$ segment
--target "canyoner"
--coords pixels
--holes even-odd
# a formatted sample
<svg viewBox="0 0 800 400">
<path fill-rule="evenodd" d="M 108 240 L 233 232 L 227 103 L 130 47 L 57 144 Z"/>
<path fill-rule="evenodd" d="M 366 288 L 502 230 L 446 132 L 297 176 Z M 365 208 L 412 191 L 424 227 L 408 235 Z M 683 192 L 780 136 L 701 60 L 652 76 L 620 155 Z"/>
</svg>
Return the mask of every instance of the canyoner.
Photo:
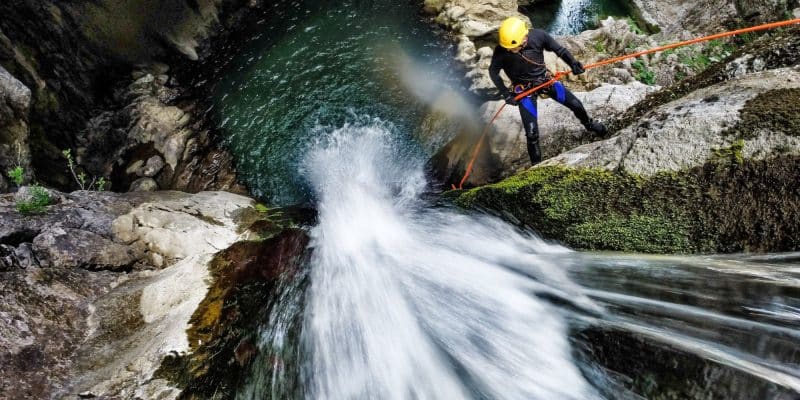
<svg viewBox="0 0 800 400">
<path fill-rule="evenodd" d="M 746 28 L 724 32 L 661 46 L 596 62 L 585 66 L 578 61 L 565 49 L 559 45 L 545 32 L 533 29 L 534 40 L 532 45 L 528 26 L 521 20 L 513 16 L 503 21 L 498 31 L 500 45 L 495 50 L 490 68 L 490 75 L 505 101 L 485 126 L 472 152 L 464 174 L 458 185 L 452 184 L 451 189 L 461 189 L 471 173 L 485 138 L 496 119 L 507 105 L 522 105 L 520 111 L 526 135 L 529 154 L 533 165 L 540 161 L 541 153 L 538 143 L 538 132 L 535 96 L 541 93 L 551 96 L 555 94 L 556 101 L 570 108 L 587 129 L 601 135 L 608 133 L 605 126 L 589 118 L 580 102 L 560 82 L 561 78 L 571 73 L 576 75 L 583 74 L 586 70 L 620 62 L 624 60 L 695 44 L 737 35 L 800 24 L 800 18 L 768 23 Z M 528 64 L 527 70 L 521 67 L 519 63 L 513 65 L 511 79 L 525 77 L 524 72 L 529 73 L 528 78 L 539 78 L 545 74 L 550 78 L 543 82 L 531 79 L 531 85 L 523 79 L 519 80 L 525 83 L 515 83 L 511 90 L 507 89 L 498 74 L 501 68 L 508 74 L 504 61 L 495 62 L 495 58 L 504 60 L 510 54 L 519 53 L 519 58 Z M 539 54 L 543 48 L 553 51 L 571 66 L 571 70 L 551 72 L 546 69 L 543 60 L 530 60 L 523 51 L 539 47 Z"/>
<path fill-rule="evenodd" d="M 532 166 L 538 164 L 542 159 L 539 141 L 538 114 L 536 100 L 536 95 L 547 95 L 571 110 L 587 130 L 598 136 L 604 135 L 607 131 L 604 125 L 590 118 L 581 101 L 559 81 L 523 96 L 522 93 L 551 79 L 553 74 L 546 69 L 543 50 L 550 50 L 570 65 L 572 74 L 578 75 L 585 72 L 583 65 L 566 49 L 558 43 L 545 31 L 538 29 L 529 29 L 524 21 L 516 17 L 510 17 L 503 21 L 498 31 L 499 43 L 494 50 L 489 71 L 491 79 L 508 105 L 519 106 L 519 110 L 525 132 L 528 152 Z M 502 69 L 512 82 L 512 90 L 508 89 L 499 74 Z"/>
</svg>

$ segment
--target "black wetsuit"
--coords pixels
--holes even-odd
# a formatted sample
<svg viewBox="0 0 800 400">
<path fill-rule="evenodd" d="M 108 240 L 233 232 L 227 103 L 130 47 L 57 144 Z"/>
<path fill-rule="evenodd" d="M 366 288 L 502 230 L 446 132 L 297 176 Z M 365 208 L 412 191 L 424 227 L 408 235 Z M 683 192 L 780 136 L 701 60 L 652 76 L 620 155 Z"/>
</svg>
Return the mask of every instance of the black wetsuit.
<svg viewBox="0 0 800 400">
<path fill-rule="evenodd" d="M 577 61 L 568 50 L 559 44 L 545 31 L 537 29 L 533 29 L 529 31 L 527 42 L 518 53 L 514 53 L 500 46 L 495 48 L 489 69 L 489 75 L 503 97 L 507 97 L 511 92 L 505 85 L 499 73 L 502 69 L 512 82 L 518 93 L 550 80 L 545 64 L 543 50 L 550 50 L 571 66 L 576 65 Z M 519 108 L 521 117 L 526 134 L 528 151 L 532 164 L 537 164 L 542 158 L 539 143 L 539 135 L 536 102 L 537 92 L 519 101 Z M 570 109 L 584 126 L 588 127 L 592 122 L 581 102 L 567 89 L 559 81 L 541 91 Z"/>
</svg>

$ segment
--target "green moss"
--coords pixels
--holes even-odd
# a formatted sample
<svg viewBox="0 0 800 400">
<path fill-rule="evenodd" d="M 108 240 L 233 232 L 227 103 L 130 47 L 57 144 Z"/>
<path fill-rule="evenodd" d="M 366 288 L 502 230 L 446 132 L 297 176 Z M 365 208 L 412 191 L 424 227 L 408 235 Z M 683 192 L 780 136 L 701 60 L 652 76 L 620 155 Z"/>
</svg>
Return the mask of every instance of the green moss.
<svg viewBox="0 0 800 400">
<path fill-rule="evenodd" d="M 800 112 L 798 112 L 798 104 L 800 104 L 800 89 L 794 88 L 785 88 L 768 91 L 760 94 L 746 102 L 740 113 L 740 121 L 725 133 L 738 138 L 750 139 L 758 136 L 759 132 L 778 132 L 793 136 L 800 136 Z"/>
<path fill-rule="evenodd" d="M 717 149 L 713 151 L 712 161 L 717 162 L 721 162 L 723 163 L 728 162 L 740 165 L 744 163 L 743 149 L 745 144 L 743 140 L 740 139 L 731 144 L 731 146 L 725 148 Z"/>
<path fill-rule="evenodd" d="M 645 63 L 641 60 L 635 60 L 631 64 L 635 71 L 634 77 L 641 82 L 648 85 L 655 85 L 655 75 L 653 71 L 649 69 Z"/>
<path fill-rule="evenodd" d="M 594 50 L 598 53 L 602 54 L 606 53 L 606 47 L 604 41 L 601 39 L 599 39 L 595 41 L 594 46 Z"/>
<path fill-rule="evenodd" d="M 644 35 L 645 31 L 639 27 L 637 21 L 630 17 L 629 16 L 626 20 L 626 21 L 631 32 L 635 33 L 639 35 Z"/>
<path fill-rule="evenodd" d="M 576 169 L 554 166 L 534 168 L 501 182 L 449 195 L 458 206 L 498 210 L 539 231 L 544 237 L 562 241 L 571 246 L 581 249 L 660 253 L 689 253 L 796 250 L 800 245 L 800 193 L 795 189 L 800 172 L 800 156 L 782 156 L 769 160 L 755 161 L 742 158 L 743 141 L 737 141 L 730 148 L 718 150 L 718 159 L 704 166 L 685 171 L 661 173 L 648 177 L 596 169 Z"/>
<path fill-rule="evenodd" d="M 585 222 L 571 226 L 567 229 L 567 237 L 580 248 L 591 249 L 612 249 L 629 252 L 664 253 L 672 252 L 676 249 L 686 249 L 691 248 L 688 235 L 689 231 L 685 221 L 677 222 L 663 216 L 634 215 L 625 216 L 610 214 L 599 220 Z"/>
</svg>

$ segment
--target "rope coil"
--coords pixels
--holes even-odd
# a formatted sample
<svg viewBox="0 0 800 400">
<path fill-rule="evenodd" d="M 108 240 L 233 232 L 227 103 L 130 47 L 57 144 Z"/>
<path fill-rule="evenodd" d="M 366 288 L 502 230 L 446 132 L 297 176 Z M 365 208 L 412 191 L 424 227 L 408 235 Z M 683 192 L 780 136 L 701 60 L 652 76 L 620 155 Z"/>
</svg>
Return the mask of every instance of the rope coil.
<svg viewBox="0 0 800 400">
<path fill-rule="evenodd" d="M 597 62 L 584 66 L 585 71 L 586 70 L 619 62 L 628 59 L 698 43 L 746 33 L 777 28 L 796 24 L 800 24 L 800 18 L 770 23 L 755 26 L 711 35 L 670 44 L 626 55 L 615 57 Z M 464 183 L 470 175 L 473 169 L 475 161 L 484 141 L 485 137 L 493 123 L 505 107 L 505 102 L 494 115 L 490 121 L 485 127 L 476 145 L 466 169 L 465 173 L 458 186 L 452 185 L 452 189 L 462 189 Z M 542 84 L 527 90 L 517 95 L 514 100 L 518 101 L 527 96 L 553 84 L 562 77 L 570 73 L 572 71 L 558 71 L 554 74 L 553 78 Z"/>
</svg>

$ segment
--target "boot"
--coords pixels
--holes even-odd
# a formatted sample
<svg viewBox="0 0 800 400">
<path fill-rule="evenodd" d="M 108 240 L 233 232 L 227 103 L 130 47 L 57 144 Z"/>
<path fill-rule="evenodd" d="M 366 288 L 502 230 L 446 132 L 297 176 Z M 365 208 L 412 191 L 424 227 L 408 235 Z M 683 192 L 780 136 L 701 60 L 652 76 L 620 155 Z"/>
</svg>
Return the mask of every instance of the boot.
<svg viewBox="0 0 800 400">
<path fill-rule="evenodd" d="M 608 132 L 607 128 L 603 124 L 596 120 L 591 119 L 586 124 L 585 122 L 584 126 L 588 131 L 592 132 L 594 137 L 604 137 Z"/>
<path fill-rule="evenodd" d="M 527 148 L 532 166 L 534 166 L 542 161 L 542 155 L 538 139 L 534 141 L 528 140 L 527 143 Z"/>
</svg>

